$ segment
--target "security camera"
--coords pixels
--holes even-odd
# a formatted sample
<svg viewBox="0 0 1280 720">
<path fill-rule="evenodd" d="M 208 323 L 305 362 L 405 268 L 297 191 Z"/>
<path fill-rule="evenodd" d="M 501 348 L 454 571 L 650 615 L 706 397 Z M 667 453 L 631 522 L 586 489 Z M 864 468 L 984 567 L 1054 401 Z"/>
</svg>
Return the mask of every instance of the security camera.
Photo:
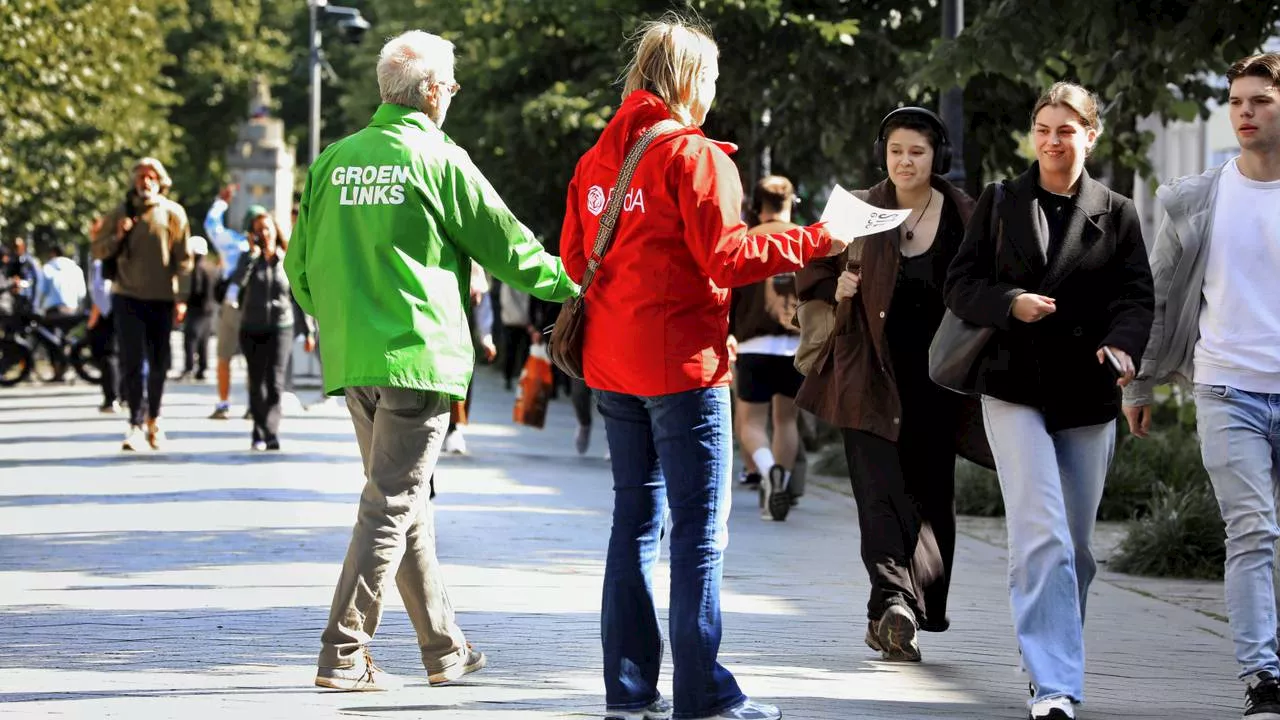
<svg viewBox="0 0 1280 720">
<path fill-rule="evenodd" d="M 360 43 L 366 33 L 371 27 L 370 23 L 358 15 L 351 18 L 344 18 L 338 22 L 338 28 L 347 42 L 354 44 Z"/>
<path fill-rule="evenodd" d="M 336 25 L 345 40 L 353 44 L 361 42 L 364 36 L 371 27 L 370 23 L 363 17 L 357 8 L 337 6 L 325 6 L 325 11 L 328 15 L 336 18 Z"/>
</svg>

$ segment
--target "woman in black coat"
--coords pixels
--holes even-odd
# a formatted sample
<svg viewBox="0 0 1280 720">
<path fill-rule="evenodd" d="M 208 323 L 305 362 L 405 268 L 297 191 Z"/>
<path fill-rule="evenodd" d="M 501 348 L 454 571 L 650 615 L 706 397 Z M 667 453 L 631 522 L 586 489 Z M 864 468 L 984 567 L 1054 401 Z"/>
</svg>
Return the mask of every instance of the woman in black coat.
<svg viewBox="0 0 1280 720">
<path fill-rule="evenodd" d="M 250 230 L 251 251 L 241 254 L 230 281 L 240 288 L 238 297 L 241 314 L 240 341 L 248 366 L 248 383 L 250 411 L 253 422 L 252 450 L 280 450 L 278 431 L 282 412 L 281 404 L 286 372 L 296 335 L 304 335 L 307 353 L 315 350 L 314 336 L 308 319 L 294 299 L 282 264 L 287 243 L 273 217 L 268 214 L 260 214 L 252 219 Z"/>
<path fill-rule="evenodd" d="M 1132 202 L 1089 177 L 1083 166 L 1101 131 L 1096 98 L 1079 86 L 1060 82 L 1041 97 L 1032 115 L 1037 161 L 1020 177 L 983 193 L 948 275 L 945 291 L 947 306 L 964 321 L 997 329 L 974 368 L 986 429 L 999 473 L 1009 537 L 1011 603 L 1023 662 L 1032 679 L 1032 720 L 1072 720 L 1075 704 L 1083 701 L 1085 600 L 1097 567 L 1088 547 L 1115 443 L 1115 422 L 1120 410 L 1119 388 L 1135 377 L 1134 359 L 1143 355 L 1153 317 L 1153 285 L 1138 218 Z"/>
</svg>

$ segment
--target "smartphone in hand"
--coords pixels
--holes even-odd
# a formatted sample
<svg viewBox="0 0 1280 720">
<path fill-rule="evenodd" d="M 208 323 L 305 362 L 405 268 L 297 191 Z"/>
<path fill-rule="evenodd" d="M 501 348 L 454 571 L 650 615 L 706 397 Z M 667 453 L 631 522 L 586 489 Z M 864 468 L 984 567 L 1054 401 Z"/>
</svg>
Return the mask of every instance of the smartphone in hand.
<svg viewBox="0 0 1280 720">
<path fill-rule="evenodd" d="M 1109 347 L 1103 347 L 1103 352 L 1107 361 L 1111 368 L 1118 377 L 1124 376 L 1125 372 L 1123 367 L 1119 360 Z"/>
</svg>

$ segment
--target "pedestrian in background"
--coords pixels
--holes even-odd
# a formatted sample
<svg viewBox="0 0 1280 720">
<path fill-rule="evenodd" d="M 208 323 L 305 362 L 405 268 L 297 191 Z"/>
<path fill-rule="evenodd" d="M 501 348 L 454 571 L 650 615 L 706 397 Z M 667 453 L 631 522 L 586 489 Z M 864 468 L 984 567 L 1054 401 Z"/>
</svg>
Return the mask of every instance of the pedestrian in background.
<svg viewBox="0 0 1280 720">
<path fill-rule="evenodd" d="M 93 256 L 114 268 L 112 302 L 121 368 L 121 385 L 130 416 L 122 450 L 139 450 L 144 442 L 153 449 L 160 449 L 164 438 L 160 423 L 163 394 L 171 361 L 171 333 L 175 322 L 185 319 L 188 282 L 192 261 L 188 246 L 189 226 L 183 207 L 164 196 L 172 182 L 160 160 L 145 157 L 134 166 L 131 187 L 124 202 L 108 213 L 92 245 Z"/>
<path fill-rule="evenodd" d="M 216 316 L 218 303 L 215 292 L 221 277 L 216 258 L 210 257 L 208 243 L 203 237 L 193 236 L 189 241 L 194 265 L 187 302 L 188 312 L 184 324 L 184 369 L 180 378 L 205 381 L 208 364 L 208 347 L 214 321 Z"/>
</svg>

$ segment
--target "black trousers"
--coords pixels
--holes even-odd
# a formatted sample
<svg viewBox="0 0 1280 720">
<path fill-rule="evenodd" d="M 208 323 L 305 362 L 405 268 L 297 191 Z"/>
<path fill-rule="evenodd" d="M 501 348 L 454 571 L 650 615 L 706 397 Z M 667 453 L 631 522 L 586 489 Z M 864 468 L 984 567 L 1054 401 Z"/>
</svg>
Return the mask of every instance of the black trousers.
<svg viewBox="0 0 1280 720">
<path fill-rule="evenodd" d="M 114 294 L 112 304 L 120 363 L 120 383 L 125 402 L 128 406 L 132 425 L 141 426 L 149 419 L 159 419 L 167 374 L 171 364 L 170 336 L 173 329 L 174 305 L 172 301 L 141 300 Z"/>
<path fill-rule="evenodd" d="M 923 428 L 904 425 L 897 444 L 867 432 L 846 429 L 842 432 L 861 529 L 861 553 L 871 584 L 867 618 L 877 621 L 889 603 L 901 603 L 912 610 L 923 630 L 941 632 L 949 626 L 946 611 L 956 543 L 954 424 L 938 421 L 926 414 Z"/>
<path fill-rule="evenodd" d="M 528 354 L 531 341 L 527 327 L 518 325 L 504 326 L 502 332 L 502 354 L 504 383 L 509 390 L 513 382 L 519 378 Z"/>
<path fill-rule="evenodd" d="M 592 407 L 593 393 L 584 381 L 570 378 L 570 398 L 579 425 L 588 428 L 592 427 Z"/>
<path fill-rule="evenodd" d="M 90 348 L 94 362 L 101 372 L 101 384 L 104 406 L 114 404 L 120 398 L 120 383 L 114 315 L 103 315 L 88 333 Z"/>
<path fill-rule="evenodd" d="M 195 373 L 203 377 L 208 367 L 208 347 L 213 325 L 213 315 L 202 311 L 190 310 L 184 322 L 184 373 Z"/>
<path fill-rule="evenodd" d="M 286 368 L 292 349 L 293 327 L 262 331 L 241 331 L 240 336 L 241 347 L 246 359 L 248 368 L 248 388 L 250 411 L 253 423 L 252 442 L 279 443 L 278 434 L 281 416 L 281 397 L 284 388 Z"/>
</svg>

